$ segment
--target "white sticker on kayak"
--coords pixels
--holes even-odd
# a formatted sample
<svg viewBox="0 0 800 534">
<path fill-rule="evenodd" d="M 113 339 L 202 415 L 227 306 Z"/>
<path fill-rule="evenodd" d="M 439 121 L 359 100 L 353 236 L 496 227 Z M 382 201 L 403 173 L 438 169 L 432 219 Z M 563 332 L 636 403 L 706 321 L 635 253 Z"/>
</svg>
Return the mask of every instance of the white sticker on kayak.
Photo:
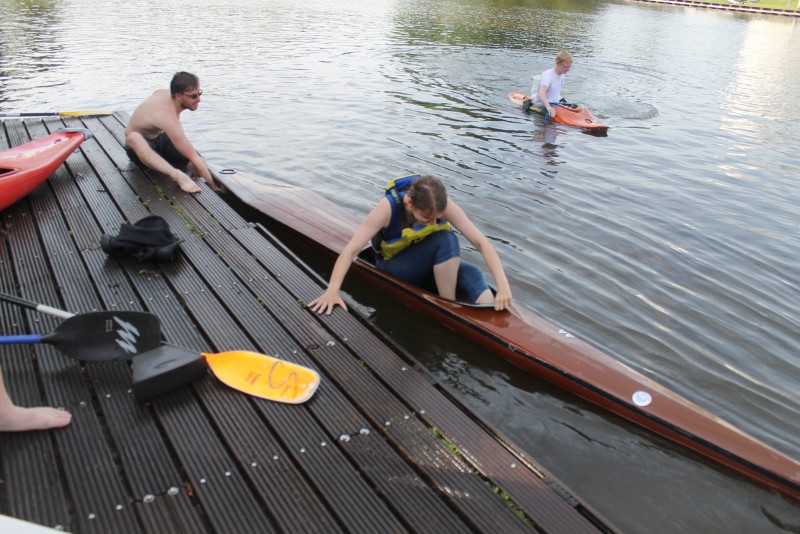
<svg viewBox="0 0 800 534">
<path fill-rule="evenodd" d="M 574 337 L 573 335 L 566 331 L 562 329 L 559 329 L 559 334 L 560 334 L 568 338 L 570 338 Z"/>
<path fill-rule="evenodd" d="M 632 400 L 636 405 L 641 407 L 648 406 L 652 401 L 652 396 L 648 392 L 642 391 L 636 391 L 632 396 Z"/>
</svg>

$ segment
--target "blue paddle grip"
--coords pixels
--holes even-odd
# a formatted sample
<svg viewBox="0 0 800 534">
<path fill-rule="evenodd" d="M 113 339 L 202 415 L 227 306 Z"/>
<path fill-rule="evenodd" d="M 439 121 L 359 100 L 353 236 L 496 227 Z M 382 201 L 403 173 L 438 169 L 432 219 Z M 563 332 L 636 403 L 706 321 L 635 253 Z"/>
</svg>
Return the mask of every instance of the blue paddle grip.
<svg viewBox="0 0 800 534">
<path fill-rule="evenodd" d="M 38 334 L 32 334 L 28 335 L 22 335 L 4 336 L 0 336 L 0 345 L 15 344 L 37 344 L 41 343 L 42 336 Z"/>
</svg>

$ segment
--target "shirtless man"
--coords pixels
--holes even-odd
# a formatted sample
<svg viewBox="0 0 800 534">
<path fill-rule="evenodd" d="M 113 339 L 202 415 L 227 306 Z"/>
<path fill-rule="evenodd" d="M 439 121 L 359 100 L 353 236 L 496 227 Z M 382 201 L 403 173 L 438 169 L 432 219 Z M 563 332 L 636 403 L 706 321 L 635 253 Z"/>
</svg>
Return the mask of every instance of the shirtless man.
<svg viewBox="0 0 800 534">
<path fill-rule="evenodd" d="M 193 172 L 205 179 L 206 183 L 215 191 L 220 190 L 212 177 L 204 159 L 197 152 L 185 134 L 179 119 L 180 113 L 187 109 L 193 111 L 198 108 L 202 92 L 197 76 L 186 72 L 177 72 L 170 83 L 170 90 L 158 89 L 135 109 L 125 130 L 128 152 L 132 160 L 172 178 L 185 192 L 196 193 L 202 191 L 187 173 Z"/>
<path fill-rule="evenodd" d="M 49 407 L 23 408 L 14 405 L 7 393 L 1 373 L 0 375 L 0 432 L 38 430 L 63 427 L 71 422 L 71 414 L 65 411 Z"/>
</svg>

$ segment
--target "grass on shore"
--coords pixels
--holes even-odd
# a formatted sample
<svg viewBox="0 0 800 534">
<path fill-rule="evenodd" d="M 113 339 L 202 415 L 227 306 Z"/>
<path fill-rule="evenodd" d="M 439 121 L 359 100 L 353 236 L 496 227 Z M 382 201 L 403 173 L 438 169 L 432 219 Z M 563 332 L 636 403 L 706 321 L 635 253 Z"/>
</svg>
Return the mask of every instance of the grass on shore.
<svg viewBox="0 0 800 534">
<path fill-rule="evenodd" d="M 698 0 L 703 2 L 724 4 L 729 3 L 734 4 L 738 2 L 742 5 L 764 8 L 775 9 L 783 9 L 798 10 L 798 0 L 786 0 L 737 0 L 737 2 L 731 2 L 728 0 Z"/>
<path fill-rule="evenodd" d="M 747 1 L 742 3 L 745 5 L 757 7 L 776 9 L 787 9 L 796 10 L 798 6 L 797 0 L 788 0 L 788 4 L 786 0 L 758 0 L 754 2 Z"/>
</svg>

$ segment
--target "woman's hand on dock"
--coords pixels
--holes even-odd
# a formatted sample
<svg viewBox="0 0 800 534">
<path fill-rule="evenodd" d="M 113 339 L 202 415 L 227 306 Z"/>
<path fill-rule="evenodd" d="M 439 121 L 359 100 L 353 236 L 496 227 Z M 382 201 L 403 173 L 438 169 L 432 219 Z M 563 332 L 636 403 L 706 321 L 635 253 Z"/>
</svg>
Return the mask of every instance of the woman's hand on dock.
<svg viewBox="0 0 800 534">
<path fill-rule="evenodd" d="M 337 304 L 347 311 L 347 307 L 341 296 L 339 291 L 329 289 L 324 294 L 310 302 L 307 306 L 310 310 L 320 314 L 330 315 Z"/>
</svg>

